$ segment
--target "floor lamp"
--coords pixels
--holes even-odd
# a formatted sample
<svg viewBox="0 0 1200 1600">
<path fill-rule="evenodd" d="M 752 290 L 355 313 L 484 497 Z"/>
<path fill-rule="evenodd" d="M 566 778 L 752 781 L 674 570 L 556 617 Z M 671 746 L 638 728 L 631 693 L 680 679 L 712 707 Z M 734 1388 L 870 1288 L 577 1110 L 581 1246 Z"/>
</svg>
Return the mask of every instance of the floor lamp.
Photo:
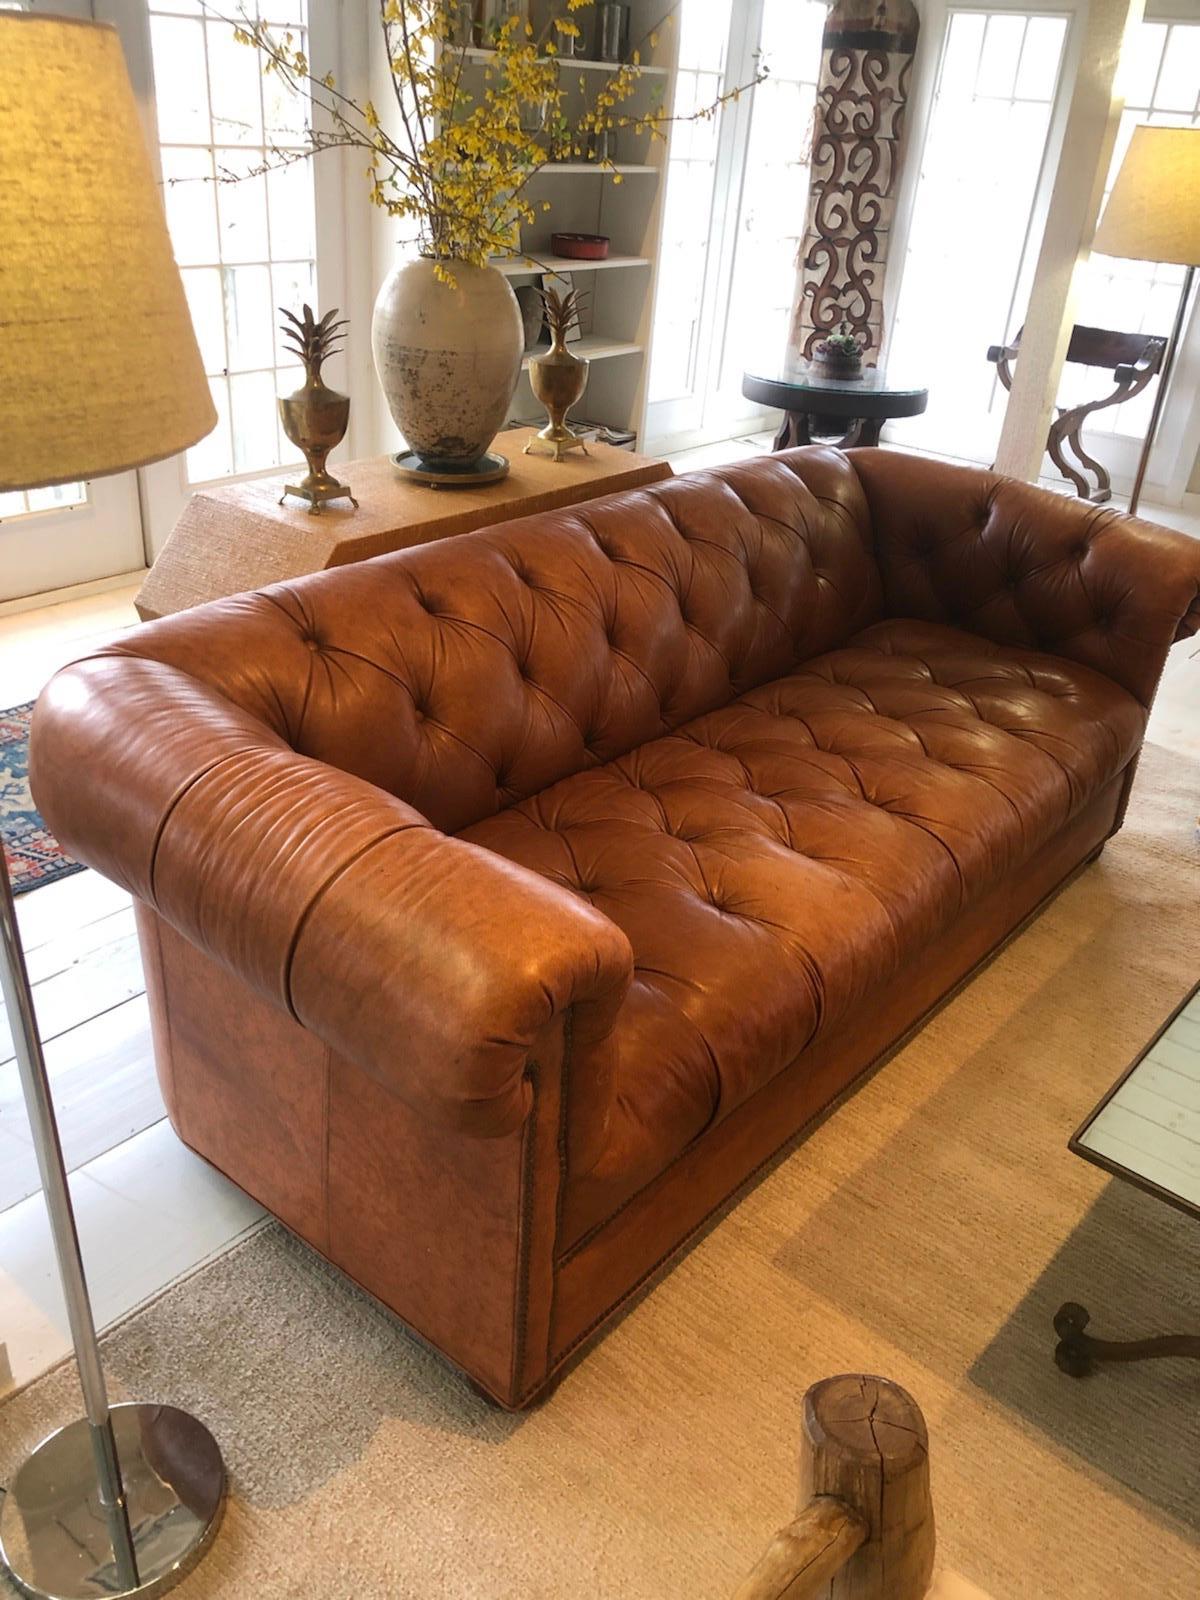
<svg viewBox="0 0 1200 1600">
<path fill-rule="evenodd" d="M 216 418 L 117 33 L 107 25 L 0 10 L 0 339 L 0 492 L 87 480 L 170 456 L 208 434 Z M 0 1504 L 0 1557 L 20 1592 L 33 1597 L 158 1596 L 174 1586 L 198 1560 L 216 1533 L 225 1499 L 225 1471 L 216 1442 L 199 1421 L 175 1407 L 156 1404 L 109 1405 L 53 1106 L 6 867 L 0 868 L 0 975 L 60 1270 L 86 1413 L 47 1439 L 18 1467 Z"/>
<path fill-rule="evenodd" d="M 1141 125 L 1134 132 L 1093 241 L 1092 251 L 1112 256 L 1185 266 L 1185 273 L 1172 333 L 1161 366 L 1150 423 L 1143 444 L 1128 510 L 1136 512 L 1185 323 L 1196 267 L 1200 262 L 1200 128 Z"/>
</svg>

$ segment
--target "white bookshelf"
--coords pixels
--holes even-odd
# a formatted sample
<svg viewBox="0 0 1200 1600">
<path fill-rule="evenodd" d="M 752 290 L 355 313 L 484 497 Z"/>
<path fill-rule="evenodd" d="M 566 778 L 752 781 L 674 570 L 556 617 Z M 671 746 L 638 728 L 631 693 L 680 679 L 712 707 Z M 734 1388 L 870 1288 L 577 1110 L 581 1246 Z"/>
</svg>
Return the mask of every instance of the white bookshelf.
<svg viewBox="0 0 1200 1600">
<path fill-rule="evenodd" d="M 571 343 L 572 351 L 592 362 L 587 389 L 572 416 L 636 432 L 639 443 L 644 442 L 647 385 L 666 169 L 666 142 L 628 130 L 619 130 L 614 168 L 579 160 L 550 164 L 529 180 L 528 192 L 537 220 L 522 229 L 520 256 L 492 261 L 515 286 L 538 283 L 543 273 L 568 274 L 586 299 L 581 338 Z M 663 23 L 662 0 L 632 0 L 630 37 L 641 53 L 640 81 L 626 107 L 635 111 L 673 103 L 677 36 L 675 24 Z M 552 233 L 602 233 L 610 238 L 610 254 L 602 261 L 583 261 L 557 255 L 550 247 Z M 527 353 L 509 416 L 526 419 L 544 414 L 529 385 L 527 369 L 536 349 Z M 563 81 L 570 84 L 572 74 L 585 75 L 585 84 L 615 70 L 615 65 L 588 57 L 562 57 Z M 464 52 L 467 87 L 482 86 L 487 66 L 496 59 L 494 50 L 470 48 Z M 593 25 L 586 10 L 574 16 L 587 29 Z M 541 6 L 533 0 L 533 21 L 538 26 Z M 658 43 L 651 48 L 647 34 L 655 28 Z M 613 183 L 614 169 L 622 181 Z"/>
</svg>

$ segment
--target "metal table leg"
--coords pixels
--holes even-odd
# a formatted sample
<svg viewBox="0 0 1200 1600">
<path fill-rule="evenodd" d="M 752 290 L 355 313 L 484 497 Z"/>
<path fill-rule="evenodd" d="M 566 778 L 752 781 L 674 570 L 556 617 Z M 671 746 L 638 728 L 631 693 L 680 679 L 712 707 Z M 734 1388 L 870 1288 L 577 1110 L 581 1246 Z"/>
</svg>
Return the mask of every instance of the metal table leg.
<svg viewBox="0 0 1200 1600">
<path fill-rule="evenodd" d="M 1084 1332 L 1090 1321 L 1090 1313 L 1079 1303 L 1069 1302 L 1063 1305 L 1054 1317 L 1054 1329 L 1060 1338 L 1053 1356 L 1061 1371 L 1078 1378 L 1092 1375 L 1101 1362 L 1129 1362 L 1170 1357 L 1200 1359 L 1200 1336 L 1182 1335 L 1164 1335 L 1137 1340 L 1109 1341 L 1098 1339 Z"/>
</svg>

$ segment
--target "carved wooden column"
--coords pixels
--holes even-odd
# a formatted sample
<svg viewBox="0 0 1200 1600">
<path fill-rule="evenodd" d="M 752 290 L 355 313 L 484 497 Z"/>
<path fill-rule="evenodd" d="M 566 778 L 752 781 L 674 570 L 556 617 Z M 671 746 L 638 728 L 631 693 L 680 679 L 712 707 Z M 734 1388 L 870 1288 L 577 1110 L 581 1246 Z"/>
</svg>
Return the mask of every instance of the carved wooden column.
<svg viewBox="0 0 1200 1600">
<path fill-rule="evenodd" d="M 898 181 L 909 79 L 920 22 L 913 0 L 835 0 L 824 29 L 822 68 L 816 103 L 809 199 L 788 357 L 808 356 L 817 340 L 846 320 L 863 344 L 869 366 L 877 363 L 883 340 L 882 295 Z"/>
</svg>

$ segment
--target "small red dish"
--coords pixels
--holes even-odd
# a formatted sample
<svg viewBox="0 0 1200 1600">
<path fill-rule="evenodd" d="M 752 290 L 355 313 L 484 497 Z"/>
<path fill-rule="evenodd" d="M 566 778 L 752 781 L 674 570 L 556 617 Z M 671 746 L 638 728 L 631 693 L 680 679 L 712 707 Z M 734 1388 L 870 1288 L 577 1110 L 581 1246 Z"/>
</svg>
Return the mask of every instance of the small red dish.
<svg viewBox="0 0 1200 1600">
<path fill-rule="evenodd" d="M 555 254 L 572 259 L 587 260 L 601 260 L 607 258 L 609 252 L 610 240 L 608 236 L 583 233 L 560 232 L 551 234 L 551 247 Z"/>
</svg>

